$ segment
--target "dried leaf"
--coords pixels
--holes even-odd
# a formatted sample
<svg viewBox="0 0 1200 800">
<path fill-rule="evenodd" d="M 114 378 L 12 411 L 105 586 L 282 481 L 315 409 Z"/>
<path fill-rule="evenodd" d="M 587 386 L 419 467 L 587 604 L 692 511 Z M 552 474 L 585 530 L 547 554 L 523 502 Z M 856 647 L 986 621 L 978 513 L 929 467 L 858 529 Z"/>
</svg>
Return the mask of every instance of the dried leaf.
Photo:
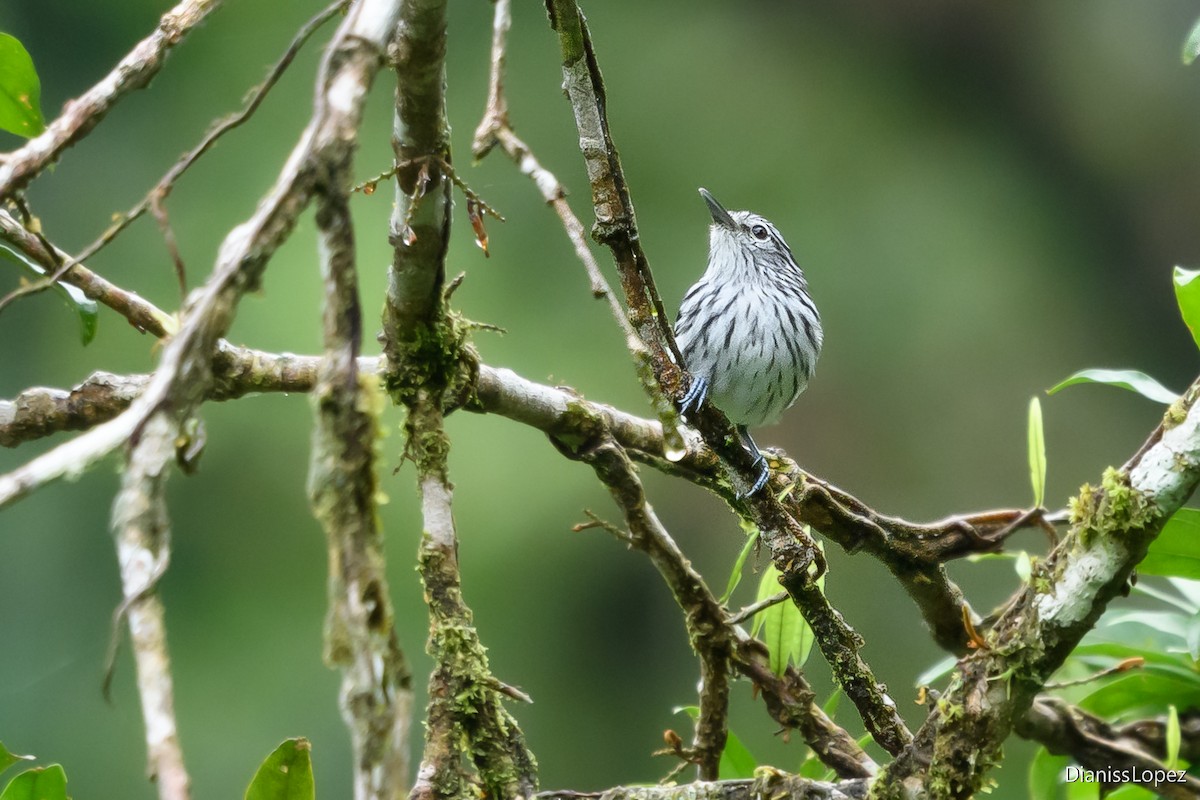
<svg viewBox="0 0 1200 800">
<path fill-rule="evenodd" d="M 488 237 L 483 220 L 482 207 L 480 201 L 475 198 L 468 198 L 467 203 L 467 213 L 476 237 L 476 243 L 483 251 L 486 257 L 490 257 L 488 246 Z"/>
</svg>

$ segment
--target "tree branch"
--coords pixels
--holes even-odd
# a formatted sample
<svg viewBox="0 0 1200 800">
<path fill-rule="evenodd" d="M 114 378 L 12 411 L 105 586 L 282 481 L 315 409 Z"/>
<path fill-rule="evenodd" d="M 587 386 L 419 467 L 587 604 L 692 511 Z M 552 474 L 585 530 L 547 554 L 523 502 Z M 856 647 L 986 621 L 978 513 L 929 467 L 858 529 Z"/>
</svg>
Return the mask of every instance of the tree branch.
<svg viewBox="0 0 1200 800">
<path fill-rule="evenodd" d="M 163 605 L 155 589 L 169 561 L 170 528 L 165 498 L 166 484 L 175 447 L 177 430 L 167 418 L 159 417 L 144 428 L 129 455 L 113 507 L 112 520 L 123 589 L 122 610 L 128 621 L 136 667 L 137 683 L 143 713 L 149 778 L 156 783 L 160 800 L 187 800 L 191 792 L 178 737 Z"/>
<path fill-rule="evenodd" d="M 1131 574 L 1166 521 L 1200 483 L 1200 378 L 1169 409 L 1159 430 L 1123 470 L 1108 469 L 1099 487 L 1085 486 L 1072 502 L 1072 529 L 1035 571 L 1028 586 L 1010 602 L 986 636 L 988 646 L 960 661 L 954 680 L 921 729 L 914 744 L 880 778 L 891 786 L 922 772 L 927 785 L 939 787 L 950 797 L 967 797 L 978 790 L 987 771 L 998 761 L 1000 746 L 1017 721 L 1024 717 L 1040 689 L 1101 615 L 1111 600 L 1123 592 Z"/>
<path fill-rule="evenodd" d="M 21 190 L 45 168 L 56 161 L 63 151 L 81 139 L 104 118 L 114 105 L 128 93 L 145 87 L 162 67 L 170 50 L 219 5 L 220 0 L 183 0 L 161 17 L 157 28 L 118 63 L 117 67 L 102 80 L 78 98 L 67 103 L 62 114 L 41 134 L 27 142 L 23 147 L 6 155 L 0 162 L 0 199 L 8 198 Z"/>
<path fill-rule="evenodd" d="M 324 288 L 324 353 L 312 397 L 315 419 L 308 489 L 313 512 L 325 530 L 329 547 L 329 606 L 325 635 L 325 659 L 343 672 L 339 706 L 350 732 L 354 755 L 353 783 L 355 800 L 386 800 L 402 796 L 409 783 L 409 732 L 412 704 L 412 677 L 396 636 L 377 506 L 378 489 L 375 472 L 376 418 L 383 400 L 376 376 L 359 377 L 357 360 L 363 330 L 357 284 L 354 235 L 349 206 L 352 155 L 357 139 L 358 115 L 333 113 L 333 137 L 344 143 L 342 151 L 330 155 L 316 180 L 318 237 Z M 336 109 L 356 109 L 370 85 L 339 74 L 339 80 L 326 85 L 318 100 Z M 396 0 L 381 10 L 380 30 L 391 30 L 400 9 Z"/>
<path fill-rule="evenodd" d="M 1193 800 L 1200 796 L 1200 779 L 1187 775 L 1178 783 L 1161 780 L 1168 767 L 1161 760 L 1164 748 L 1159 748 L 1160 756 L 1150 752 L 1143 740 L 1126 731 L 1136 730 L 1135 725 L 1119 729 L 1090 714 L 1059 699 L 1042 695 L 1034 701 L 1025 716 L 1014 726 L 1018 735 L 1042 743 L 1050 753 L 1072 756 L 1081 767 L 1103 774 L 1122 773 L 1135 778 L 1128 783 L 1139 784 L 1161 796 L 1175 800 Z M 1101 781 L 1101 794 L 1121 783 L 1110 783 Z M 1159 781 L 1139 779 L 1146 776 L 1160 776 Z"/>
<path fill-rule="evenodd" d="M 405 0 L 392 48 L 397 74 L 396 112 L 393 145 L 397 161 L 397 190 L 390 236 L 394 251 L 384 310 L 384 343 L 387 387 L 405 408 L 406 455 L 415 462 L 424 523 L 417 563 L 430 613 L 431 630 L 429 651 L 436 664 L 430 676 L 425 749 L 410 798 L 422 800 L 482 793 L 499 800 L 530 797 L 537 789 L 536 763 L 515 720 L 504 707 L 501 686 L 491 675 L 485 652 L 462 594 L 447 460 L 450 444 L 443 425 L 445 392 L 470 379 L 475 360 L 465 349 L 465 332 L 447 313 L 444 294 L 445 259 L 449 241 L 452 177 L 444 92 L 446 35 L 445 0 Z M 473 786 L 464 762 L 470 759 L 483 786 Z"/>
</svg>

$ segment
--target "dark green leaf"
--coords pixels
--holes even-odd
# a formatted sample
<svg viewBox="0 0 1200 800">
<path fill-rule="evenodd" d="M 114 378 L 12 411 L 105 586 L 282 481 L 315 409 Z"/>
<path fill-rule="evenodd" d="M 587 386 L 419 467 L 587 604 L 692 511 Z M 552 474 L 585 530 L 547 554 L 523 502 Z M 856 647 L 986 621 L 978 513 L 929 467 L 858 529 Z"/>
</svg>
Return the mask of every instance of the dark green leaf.
<svg viewBox="0 0 1200 800">
<path fill-rule="evenodd" d="M 38 135 L 46 129 L 40 108 L 40 83 L 30 55 L 18 39 L 8 34 L 0 33 L 0 128 L 27 138 Z"/>
<path fill-rule="evenodd" d="M 6 787 L 0 796 L 0 800 L 69 800 L 66 793 L 66 775 L 61 765 L 54 764 L 46 767 L 35 767 L 18 774 Z"/>
<path fill-rule="evenodd" d="M 1028 413 L 1028 427 L 1027 446 L 1031 481 L 1034 498 L 1034 507 L 1041 508 L 1044 503 L 1046 472 L 1047 472 L 1046 455 L 1042 413 L 1039 399 L 1035 395 L 1031 400 Z"/>
<path fill-rule="evenodd" d="M 1131 370 L 1087 369 L 1076 373 L 1046 391 L 1052 395 L 1069 386 L 1082 383 L 1097 383 L 1115 386 L 1133 391 L 1151 400 L 1169 405 L 1178 398 L 1177 394 L 1164 387 L 1153 378 L 1139 371 Z"/>
<path fill-rule="evenodd" d="M 23 760 L 33 760 L 34 757 L 29 755 L 19 755 L 10 753 L 4 745 L 0 742 L 0 772 L 5 771 L 14 764 L 18 763 Z"/>
<path fill-rule="evenodd" d="M 57 281 L 53 287 L 54 291 L 62 297 L 67 306 L 76 314 L 79 322 L 81 342 L 85 346 L 91 342 L 95 335 L 98 322 L 98 307 L 96 302 L 87 297 L 77 287 Z M 46 275 L 42 267 L 29 259 L 22 253 L 0 241 L 0 256 L 21 266 L 30 276 L 31 280 L 42 280 Z"/>
<path fill-rule="evenodd" d="M 260 766 L 245 794 L 245 800 L 315 800 L 314 782 L 310 757 L 311 744 L 305 738 L 292 738 L 284 741 Z"/>
<path fill-rule="evenodd" d="M 1139 565 L 1138 570 L 1141 574 L 1173 576 L 1200 580 L 1200 509 L 1184 508 L 1176 512 L 1151 544 L 1147 555 Z"/>
</svg>

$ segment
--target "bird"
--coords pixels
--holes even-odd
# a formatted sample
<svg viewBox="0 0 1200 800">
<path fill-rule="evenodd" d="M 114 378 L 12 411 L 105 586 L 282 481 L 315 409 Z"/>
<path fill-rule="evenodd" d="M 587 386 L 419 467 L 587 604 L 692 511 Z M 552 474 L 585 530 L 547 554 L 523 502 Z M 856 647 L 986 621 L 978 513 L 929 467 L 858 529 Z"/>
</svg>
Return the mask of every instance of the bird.
<svg viewBox="0 0 1200 800">
<path fill-rule="evenodd" d="M 788 244 L 770 220 L 749 211 L 727 211 L 708 190 L 698 189 L 711 215 L 708 264 L 703 276 L 684 295 L 673 332 L 691 382 L 679 405 L 684 418 L 707 400 L 721 410 L 735 426 L 743 444 L 755 458 L 759 472 L 746 497 L 756 494 L 769 479 L 769 468 L 748 429 L 775 423 L 809 385 L 824 342 L 820 315 L 809 293 L 807 281 Z"/>
</svg>

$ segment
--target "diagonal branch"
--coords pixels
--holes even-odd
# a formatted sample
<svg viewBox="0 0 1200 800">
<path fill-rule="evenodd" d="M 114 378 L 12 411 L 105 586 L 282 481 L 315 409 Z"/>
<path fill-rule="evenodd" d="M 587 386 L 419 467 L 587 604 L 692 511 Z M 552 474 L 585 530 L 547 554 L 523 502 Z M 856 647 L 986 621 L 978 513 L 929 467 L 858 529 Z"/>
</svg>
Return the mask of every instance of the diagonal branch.
<svg viewBox="0 0 1200 800">
<path fill-rule="evenodd" d="M 8 198 L 20 191 L 45 168 L 56 161 L 63 151 L 87 135 L 107 114 L 118 101 L 131 92 L 145 87 L 164 64 L 167 53 L 220 4 L 220 0 L 182 0 L 161 18 L 155 31 L 143 40 L 102 80 L 78 98 L 67 103 L 62 114 L 42 133 L 0 161 L 0 199 Z"/>
<path fill-rule="evenodd" d="M 727 736 L 730 671 L 734 642 L 733 629 L 724 620 L 724 610 L 697 573 L 692 569 L 646 500 L 642 484 L 623 449 L 608 436 L 599 435 L 577 447 L 561 440 L 552 440 L 566 456 L 590 464 L 623 512 L 629 531 L 629 544 L 646 553 L 666 581 L 685 616 L 689 641 L 701 664 L 699 710 L 691 758 L 697 766 L 699 780 L 716 780 Z"/>
<path fill-rule="evenodd" d="M 1168 411 L 1158 431 L 1122 470 L 1107 470 L 1099 487 L 1085 486 L 1072 502 L 1072 528 L 1031 577 L 1030 584 L 1009 603 L 987 635 L 987 647 L 961 660 L 953 682 L 922 727 L 913 745 L 880 778 L 891 785 L 922 773 L 928 782 L 947 787 L 949 796 L 966 797 L 977 791 L 999 755 L 1001 744 L 1029 708 L 1047 680 L 1095 623 L 1112 599 L 1122 593 L 1134 569 L 1169 518 L 1200 483 L 1200 382 L 1199 378 Z"/>
<path fill-rule="evenodd" d="M 587 164 L 596 219 L 593 236 L 613 252 L 635 328 L 650 350 L 658 384 L 677 397 L 682 384 L 681 359 L 640 242 L 630 195 L 608 127 L 606 93 L 589 33 L 575 0 L 546 0 L 551 24 L 558 34 L 562 53 L 564 82 L 579 132 L 581 150 Z M 818 646 L 878 744 L 895 755 L 912 739 L 894 704 L 859 653 L 864 642 L 832 607 L 812 579 L 825 569 L 824 559 L 805 528 L 784 509 L 771 490 L 746 499 L 739 509 L 755 522 L 781 575 L 780 581 L 814 631 Z M 755 457 L 741 445 L 727 417 L 707 402 L 692 420 L 707 444 L 745 480 L 754 470 Z M 650 399 L 668 429 L 675 420 L 664 394 L 653 392 Z"/>
</svg>

